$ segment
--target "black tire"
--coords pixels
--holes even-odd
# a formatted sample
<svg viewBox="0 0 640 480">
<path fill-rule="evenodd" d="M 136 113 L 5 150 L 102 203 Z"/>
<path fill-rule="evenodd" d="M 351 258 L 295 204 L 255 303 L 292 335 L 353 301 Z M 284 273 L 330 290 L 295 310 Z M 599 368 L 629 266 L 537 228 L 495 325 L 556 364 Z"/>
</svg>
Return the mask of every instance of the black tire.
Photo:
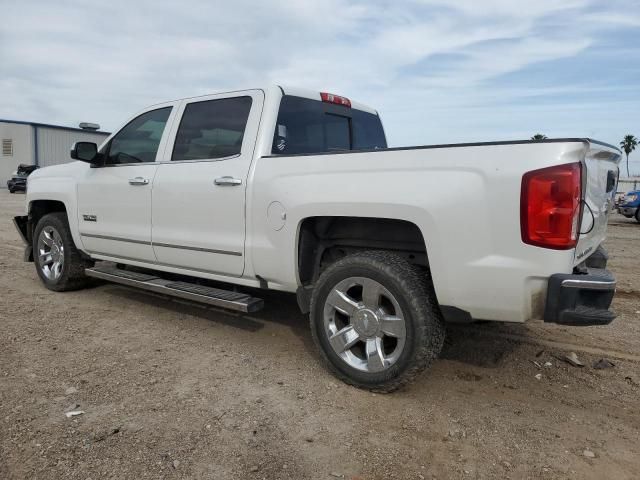
<svg viewBox="0 0 640 480">
<path fill-rule="evenodd" d="M 13 194 L 14 192 L 15 194 L 15 190 L 13 188 L 9 188 L 9 193 Z"/>
<path fill-rule="evenodd" d="M 69 229 L 67 215 L 63 212 L 55 212 L 43 216 L 38 222 L 34 231 L 33 238 L 33 249 L 34 261 L 38 275 L 46 287 L 51 290 L 59 292 L 82 289 L 88 285 L 90 279 L 84 273 L 85 268 L 92 266 L 93 262 L 84 259 L 75 245 Z M 58 233 L 64 249 L 62 255 L 64 260 L 59 278 L 53 279 L 47 277 L 43 270 L 43 261 L 39 256 L 38 242 L 42 231 L 48 227 L 53 227 Z"/>
<path fill-rule="evenodd" d="M 370 251 L 350 255 L 329 266 L 320 276 L 312 293 L 310 320 L 312 336 L 325 364 L 338 378 L 351 385 L 373 391 L 386 393 L 394 391 L 410 382 L 422 371 L 429 366 L 439 354 L 444 343 L 445 331 L 444 321 L 439 310 L 429 272 L 412 265 L 397 254 L 381 251 Z M 397 360 L 383 371 L 375 372 L 362 371 L 351 366 L 338 355 L 331 346 L 324 322 L 325 303 L 329 295 L 340 282 L 351 277 L 361 277 L 374 280 L 388 290 L 395 298 L 403 313 L 406 329 L 406 334 L 404 346 Z"/>
<path fill-rule="evenodd" d="M 638 223 L 640 223 L 640 208 L 639 206 L 636 212 L 635 217 L 635 218 Z"/>
</svg>

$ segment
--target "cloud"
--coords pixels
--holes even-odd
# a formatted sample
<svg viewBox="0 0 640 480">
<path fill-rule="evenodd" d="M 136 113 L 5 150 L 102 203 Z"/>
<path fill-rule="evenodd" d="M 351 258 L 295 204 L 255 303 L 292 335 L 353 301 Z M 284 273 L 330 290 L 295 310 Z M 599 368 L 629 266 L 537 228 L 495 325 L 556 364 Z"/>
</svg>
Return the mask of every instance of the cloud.
<svg viewBox="0 0 640 480">
<path fill-rule="evenodd" d="M 34 0 L 15 3 L 3 13 L 3 28 L 0 34 L 0 117 L 67 124 L 93 120 L 112 130 L 138 109 L 157 102 L 232 88 L 259 86 L 267 82 L 335 91 L 375 106 L 380 111 L 393 144 L 499 139 L 536 133 L 584 135 L 593 132 L 612 142 L 639 124 L 633 120 L 640 101 L 628 92 L 639 85 L 640 67 L 624 60 L 637 57 L 640 49 L 639 18 L 630 0 L 613 0 L 605 4 L 596 0 L 539 0 L 526 5 L 510 0 L 406 0 L 360 0 L 190 1 L 87 2 Z M 625 75 L 616 75 L 617 68 L 625 68 Z"/>
<path fill-rule="evenodd" d="M 445 7 L 454 9 L 462 13 L 476 17 L 484 17 L 493 18 L 501 16 L 512 18 L 516 18 L 533 19 L 572 9 L 588 7 L 589 3 L 587 0 L 566 0 L 562 2 L 555 0 L 542 0 L 528 3 L 525 7 L 522 3 L 509 0 L 458 0 L 454 3 L 447 0 L 417 0 L 417 3 L 425 5 Z"/>
</svg>

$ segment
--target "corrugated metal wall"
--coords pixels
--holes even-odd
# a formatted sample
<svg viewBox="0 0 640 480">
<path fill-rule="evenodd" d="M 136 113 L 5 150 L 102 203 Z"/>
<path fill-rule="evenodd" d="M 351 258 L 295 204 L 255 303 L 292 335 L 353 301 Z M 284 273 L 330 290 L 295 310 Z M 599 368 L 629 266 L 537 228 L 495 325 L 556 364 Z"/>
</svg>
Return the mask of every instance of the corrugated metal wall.
<svg viewBox="0 0 640 480">
<path fill-rule="evenodd" d="M 12 151 L 11 155 L 5 155 L 0 150 L 0 188 L 7 188 L 6 182 L 9 180 L 19 164 L 32 164 L 34 160 L 32 128 L 30 125 L 26 125 L 3 122 L 0 122 L 0 142 L 3 140 L 11 140 L 12 147 Z"/>
<path fill-rule="evenodd" d="M 60 164 L 72 161 L 69 155 L 70 149 L 73 143 L 77 141 L 83 141 L 94 142 L 99 145 L 106 139 L 108 135 L 104 133 L 86 131 L 72 131 L 43 127 L 37 126 L 38 163 L 41 167 Z"/>
</svg>

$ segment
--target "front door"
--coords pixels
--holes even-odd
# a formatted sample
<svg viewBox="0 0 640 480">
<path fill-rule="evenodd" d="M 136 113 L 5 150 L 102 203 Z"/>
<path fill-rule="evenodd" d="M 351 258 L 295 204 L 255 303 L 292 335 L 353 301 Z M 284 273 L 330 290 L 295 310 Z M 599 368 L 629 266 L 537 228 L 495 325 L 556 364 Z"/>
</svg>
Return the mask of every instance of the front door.
<svg viewBox="0 0 640 480">
<path fill-rule="evenodd" d="M 213 95 L 184 101 L 180 108 L 180 121 L 175 122 L 165 152 L 164 161 L 160 164 L 153 184 L 152 239 L 155 254 L 159 264 L 204 272 L 235 276 L 242 276 L 244 267 L 245 215 L 245 193 L 264 97 L 262 90 L 241 93 Z"/>
<path fill-rule="evenodd" d="M 166 139 L 165 128 L 171 116 L 173 105 L 169 104 L 160 108 L 156 107 L 139 115 L 128 123 L 104 145 L 99 154 L 104 157 L 104 165 L 87 169 L 85 176 L 79 180 L 77 189 L 79 230 L 85 250 L 95 255 L 150 262 L 155 261 L 151 240 L 151 190 L 158 167 L 157 156 Z"/>
</svg>

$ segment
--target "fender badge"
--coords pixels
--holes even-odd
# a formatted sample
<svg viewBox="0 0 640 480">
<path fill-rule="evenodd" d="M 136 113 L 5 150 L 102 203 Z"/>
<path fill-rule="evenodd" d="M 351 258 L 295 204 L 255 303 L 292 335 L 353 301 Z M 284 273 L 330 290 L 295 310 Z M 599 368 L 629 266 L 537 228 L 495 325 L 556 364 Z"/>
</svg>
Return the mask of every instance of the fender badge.
<svg viewBox="0 0 640 480">
<path fill-rule="evenodd" d="M 89 222 L 97 222 L 97 216 L 95 215 L 83 215 L 83 220 Z"/>
</svg>

